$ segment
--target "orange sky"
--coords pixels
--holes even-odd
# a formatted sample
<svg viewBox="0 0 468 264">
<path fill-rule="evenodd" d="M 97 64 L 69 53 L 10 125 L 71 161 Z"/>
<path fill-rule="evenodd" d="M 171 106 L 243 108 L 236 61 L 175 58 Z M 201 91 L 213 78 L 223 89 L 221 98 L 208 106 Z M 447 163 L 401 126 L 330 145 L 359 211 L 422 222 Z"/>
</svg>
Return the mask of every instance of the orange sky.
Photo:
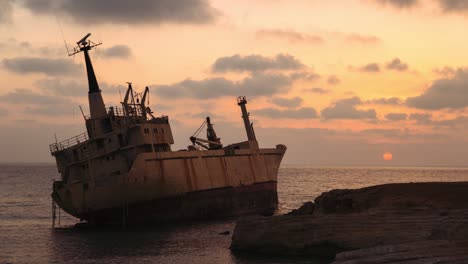
<svg viewBox="0 0 468 264">
<path fill-rule="evenodd" d="M 465 69 L 468 53 L 466 26 L 468 22 L 468 9 L 445 0 L 409 1 L 388 0 L 312 1 L 264 1 L 185 0 L 168 4 L 163 1 L 116 1 L 111 9 L 100 1 L 47 0 L 42 3 L 25 1 L 5 1 L 0 4 L 0 49 L 3 55 L 0 72 L 4 84 L 0 88 L 0 129 L 4 130 L 0 144 L 17 148 L 15 155 L 0 149 L 0 161 L 51 161 L 47 148 L 55 132 L 64 139 L 85 130 L 77 105 L 86 106 L 86 82 L 82 56 L 68 57 L 63 44 L 62 31 L 69 48 L 89 31 L 93 40 L 104 44 L 92 52 L 96 73 L 108 105 L 119 103 L 119 84 L 122 92 L 126 81 L 132 81 L 139 90 L 148 84 L 152 90 L 151 103 L 156 113 L 170 115 L 178 149 L 188 145 L 188 137 L 202 121 L 204 115 L 211 114 L 227 142 L 244 138 L 235 97 L 246 94 L 250 100 L 248 106 L 259 133 L 264 137 L 264 145 L 282 143 L 290 146 L 286 162 L 319 165 L 389 165 L 381 160 L 383 152 L 390 151 L 395 155 L 391 165 L 465 166 L 464 152 L 453 148 L 468 143 L 466 109 L 468 105 L 468 73 Z M 216 70 L 216 61 L 222 61 L 225 68 Z M 322 151 L 307 152 L 319 145 Z M 35 148 L 28 155 L 23 154 L 30 148 Z"/>
</svg>

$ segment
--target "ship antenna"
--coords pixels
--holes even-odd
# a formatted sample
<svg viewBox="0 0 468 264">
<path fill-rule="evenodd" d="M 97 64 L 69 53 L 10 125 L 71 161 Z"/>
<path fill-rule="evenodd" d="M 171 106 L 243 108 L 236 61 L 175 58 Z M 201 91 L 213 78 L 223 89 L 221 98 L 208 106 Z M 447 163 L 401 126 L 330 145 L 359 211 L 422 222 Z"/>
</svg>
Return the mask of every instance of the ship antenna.
<svg viewBox="0 0 468 264">
<path fill-rule="evenodd" d="M 91 36 L 91 33 L 88 33 L 81 39 L 76 43 L 78 46 L 74 48 L 73 52 L 68 54 L 71 56 L 81 52 L 85 50 L 89 50 L 93 48 L 102 44 L 102 42 L 95 43 L 90 40 L 86 40 Z"/>
<path fill-rule="evenodd" d="M 58 16 L 56 17 L 59 28 L 60 29 L 61 35 L 63 39 L 65 47 L 67 51 L 67 53 L 70 57 L 71 56 L 70 51 L 67 44 L 66 40 L 64 36 L 63 29 L 59 19 Z"/>
<path fill-rule="evenodd" d="M 80 110 L 85 121 L 86 121 L 86 118 L 82 108 L 80 104 L 79 106 Z"/>
</svg>

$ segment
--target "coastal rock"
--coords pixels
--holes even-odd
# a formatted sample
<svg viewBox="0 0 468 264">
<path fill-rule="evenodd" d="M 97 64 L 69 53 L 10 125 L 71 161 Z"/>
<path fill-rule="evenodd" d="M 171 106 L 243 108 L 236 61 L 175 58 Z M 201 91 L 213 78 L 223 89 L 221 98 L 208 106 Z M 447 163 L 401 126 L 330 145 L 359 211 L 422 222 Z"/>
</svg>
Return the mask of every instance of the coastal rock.
<svg viewBox="0 0 468 264">
<path fill-rule="evenodd" d="M 309 204 L 291 214 L 271 217 L 260 217 L 241 219 L 237 224 L 233 234 L 231 249 L 239 251 L 247 251 L 268 254 L 295 255 L 308 255 L 333 258 L 336 254 L 344 251 L 407 243 L 418 241 L 441 240 L 461 241 L 468 237 L 468 200 L 466 196 L 468 189 L 468 182 L 461 183 L 423 183 L 391 184 L 376 186 L 353 190 L 335 190 L 324 193 L 315 199 L 314 206 Z"/>
<path fill-rule="evenodd" d="M 410 263 L 414 264 L 441 263 L 449 263 L 453 264 L 462 263 L 468 263 L 468 240 L 460 241 L 432 240 L 434 241 L 421 241 L 395 245 L 389 245 L 370 248 L 340 253 L 337 255 L 333 264 L 358 264 L 369 263 Z"/>
</svg>

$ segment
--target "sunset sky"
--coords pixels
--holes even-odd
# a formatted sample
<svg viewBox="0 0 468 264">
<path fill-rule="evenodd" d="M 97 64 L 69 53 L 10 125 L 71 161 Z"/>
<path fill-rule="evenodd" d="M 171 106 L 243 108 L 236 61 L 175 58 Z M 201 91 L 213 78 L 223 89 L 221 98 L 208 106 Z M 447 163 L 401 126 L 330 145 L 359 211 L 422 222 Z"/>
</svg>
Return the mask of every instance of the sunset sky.
<svg viewBox="0 0 468 264">
<path fill-rule="evenodd" d="M 190 143 L 189 138 L 202 122 L 205 116 L 210 115 L 222 142 L 226 144 L 245 139 L 240 112 L 235 100 L 237 95 L 246 95 L 258 140 L 262 147 L 273 147 L 281 142 L 289 147 L 283 163 L 324 166 L 341 165 L 368 166 L 468 166 L 468 60 L 468 2 L 464 0 L 250 0 L 227 1 L 223 0 L 132 0 L 105 1 L 85 0 L 0 0 L 0 77 L 3 83 L 0 89 L 0 162 L 53 162 L 47 146 L 56 139 L 65 139 L 86 131 L 78 105 L 87 111 L 87 84 L 82 53 L 69 58 L 63 40 L 71 50 L 86 33 L 92 33 L 90 40 L 104 43 L 90 53 L 107 107 L 120 103 L 119 91 L 124 94 L 126 82 L 132 82 L 138 91 L 150 86 L 150 105 L 156 115 L 169 115 L 176 143 L 172 150 L 184 148 Z M 393 160 L 383 160 L 386 152 L 392 153 Z"/>
</svg>

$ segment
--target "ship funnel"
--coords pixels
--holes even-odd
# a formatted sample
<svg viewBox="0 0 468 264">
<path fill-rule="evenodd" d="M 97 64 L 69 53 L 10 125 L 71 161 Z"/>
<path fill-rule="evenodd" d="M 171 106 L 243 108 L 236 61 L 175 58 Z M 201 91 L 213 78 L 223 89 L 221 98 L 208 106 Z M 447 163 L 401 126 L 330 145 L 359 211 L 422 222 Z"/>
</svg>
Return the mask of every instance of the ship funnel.
<svg viewBox="0 0 468 264">
<path fill-rule="evenodd" d="M 246 107 L 247 101 L 245 96 L 241 96 L 237 98 L 237 102 L 238 104 L 241 108 L 243 121 L 244 121 L 244 125 L 246 130 L 247 137 L 249 141 L 256 141 L 256 138 L 254 133 L 253 126 L 250 122 L 249 118 L 249 114 L 247 111 Z"/>
</svg>

